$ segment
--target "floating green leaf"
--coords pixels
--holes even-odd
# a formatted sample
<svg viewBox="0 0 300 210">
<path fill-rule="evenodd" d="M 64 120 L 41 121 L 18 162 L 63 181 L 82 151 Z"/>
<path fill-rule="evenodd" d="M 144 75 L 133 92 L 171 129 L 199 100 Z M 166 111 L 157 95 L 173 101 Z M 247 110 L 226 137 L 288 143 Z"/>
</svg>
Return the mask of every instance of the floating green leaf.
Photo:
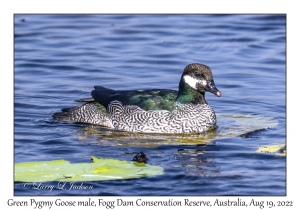
<svg viewBox="0 0 300 210">
<path fill-rule="evenodd" d="M 60 181 L 66 182 L 87 181 L 114 180 L 121 179 L 125 179 L 138 178 L 163 174 L 163 168 L 159 166 L 152 166 L 148 164 L 129 161 L 110 159 L 99 159 L 95 157 L 92 157 L 93 163 L 80 163 L 72 164 L 65 160 L 58 160 L 42 162 L 33 162 L 21 163 L 15 164 L 15 182 L 37 182 Z"/>
<path fill-rule="evenodd" d="M 286 154 L 286 145 L 270 145 L 262 147 L 257 150 L 256 151 L 256 152 L 263 153 L 279 153 L 277 154 L 285 156 Z"/>
<path fill-rule="evenodd" d="M 274 128 L 278 126 L 278 121 L 273 119 L 274 118 L 259 116 L 260 115 L 255 115 L 229 114 L 217 114 L 218 128 L 218 138 L 227 137 L 232 137 L 246 134 L 251 132 L 269 128 Z"/>
</svg>

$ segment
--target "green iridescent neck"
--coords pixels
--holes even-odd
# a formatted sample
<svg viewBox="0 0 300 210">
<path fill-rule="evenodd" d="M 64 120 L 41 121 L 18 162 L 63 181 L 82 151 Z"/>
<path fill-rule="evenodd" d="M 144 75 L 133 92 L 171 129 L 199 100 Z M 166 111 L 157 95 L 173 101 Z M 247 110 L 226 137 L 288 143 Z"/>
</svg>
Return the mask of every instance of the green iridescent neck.
<svg viewBox="0 0 300 210">
<path fill-rule="evenodd" d="M 190 103 L 195 104 L 207 104 L 206 100 L 205 99 L 205 92 L 201 93 L 197 91 L 184 82 L 182 77 L 179 86 L 179 90 L 178 95 L 176 99 L 176 102 L 178 102 L 182 104 Z"/>
</svg>

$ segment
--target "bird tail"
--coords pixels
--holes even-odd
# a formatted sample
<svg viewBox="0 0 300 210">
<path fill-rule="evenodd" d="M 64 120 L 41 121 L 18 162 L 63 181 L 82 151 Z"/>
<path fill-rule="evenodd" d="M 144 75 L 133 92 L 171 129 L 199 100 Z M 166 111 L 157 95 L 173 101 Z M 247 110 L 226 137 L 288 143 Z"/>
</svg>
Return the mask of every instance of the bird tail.
<svg viewBox="0 0 300 210">
<path fill-rule="evenodd" d="M 58 121 L 69 122 L 74 122 L 85 123 L 94 124 L 106 127 L 113 128 L 113 126 L 110 118 L 105 109 L 100 104 L 96 103 L 85 103 L 85 104 L 71 108 L 63 108 L 61 112 L 57 112 L 53 114 L 53 119 Z"/>
</svg>

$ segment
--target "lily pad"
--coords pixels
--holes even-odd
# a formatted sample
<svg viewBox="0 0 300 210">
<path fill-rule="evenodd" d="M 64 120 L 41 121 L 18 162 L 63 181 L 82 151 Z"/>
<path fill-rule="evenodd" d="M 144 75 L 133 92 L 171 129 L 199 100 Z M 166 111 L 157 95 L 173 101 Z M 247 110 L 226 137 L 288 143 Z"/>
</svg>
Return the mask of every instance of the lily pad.
<svg viewBox="0 0 300 210">
<path fill-rule="evenodd" d="M 270 117 L 265 117 L 257 115 L 229 114 L 217 114 L 217 129 L 215 130 L 203 133 L 185 134 L 158 134 L 136 133 L 121 131 L 111 130 L 92 125 L 89 125 L 80 130 L 78 139 L 83 140 L 87 139 L 91 136 L 98 136 L 98 141 L 94 143 L 96 144 L 115 146 L 123 146 L 146 147 L 154 148 L 161 145 L 185 145 L 206 144 L 212 141 L 212 140 L 225 138 L 234 137 L 264 129 L 274 128 L 278 125 L 278 121 Z"/>
<path fill-rule="evenodd" d="M 104 159 L 100 158 L 92 157 L 93 163 L 80 163 L 72 164 L 65 160 L 58 160 L 42 162 L 33 162 L 21 163 L 15 164 L 15 182 L 39 182 L 60 181 L 65 182 L 88 181 L 115 180 L 124 179 L 139 178 L 149 176 L 159 175 L 163 174 L 163 168 L 159 166 L 153 166 L 148 164 L 129 161 L 120 160 L 112 159 Z"/>
<path fill-rule="evenodd" d="M 274 128 L 278 126 L 278 121 L 270 117 L 267 117 L 256 115 L 230 114 L 217 114 L 218 126 L 218 130 L 217 128 L 218 133 L 217 137 L 220 138 L 225 137 L 225 138 L 229 137 L 233 137 L 237 136 L 242 135 L 256 131 L 265 129 L 270 128 Z"/>
<path fill-rule="evenodd" d="M 256 152 L 261 153 L 276 153 L 280 155 L 285 156 L 286 154 L 286 145 L 267 145 L 269 146 L 265 146 L 260 148 L 256 150 Z"/>
</svg>

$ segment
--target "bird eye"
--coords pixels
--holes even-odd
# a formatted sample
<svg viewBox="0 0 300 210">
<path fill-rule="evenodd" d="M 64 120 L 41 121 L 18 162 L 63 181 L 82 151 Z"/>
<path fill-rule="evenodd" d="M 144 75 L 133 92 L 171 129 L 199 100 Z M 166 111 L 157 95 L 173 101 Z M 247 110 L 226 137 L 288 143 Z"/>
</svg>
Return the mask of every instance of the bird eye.
<svg viewBox="0 0 300 210">
<path fill-rule="evenodd" d="M 201 75 L 201 73 L 197 71 L 197 72 L 194 73 L 196 77 L 200 77 Z"/>
</svg>

